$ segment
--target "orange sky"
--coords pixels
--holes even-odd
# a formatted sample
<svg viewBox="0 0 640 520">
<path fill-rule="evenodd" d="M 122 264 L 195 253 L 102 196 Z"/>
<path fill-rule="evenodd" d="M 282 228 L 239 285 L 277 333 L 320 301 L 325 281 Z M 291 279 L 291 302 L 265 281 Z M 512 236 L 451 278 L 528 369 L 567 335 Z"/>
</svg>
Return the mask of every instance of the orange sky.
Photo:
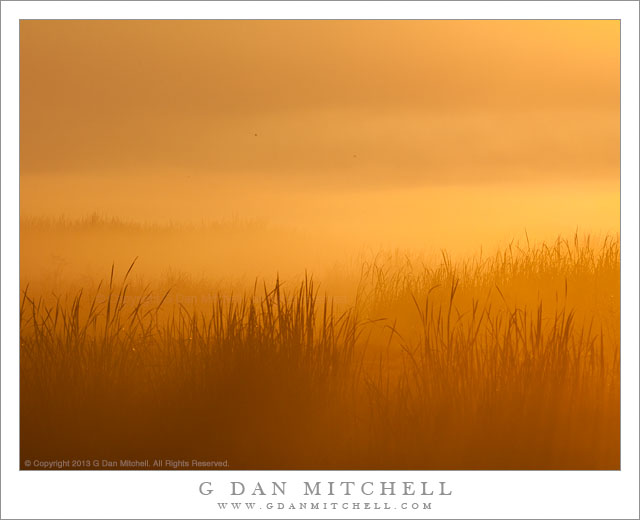
<svg viewBox="0 0 640 520">
<path fill-rule="evenodd" d="M 267 177 L 293 183 L 347 187 L 535 180 L 617 180 L 619 167 L 619 23 L 615 21 L 21 21 L 21 174 L 142 175 L 203 175 L 209 178 L 250 180 Z"/>
<path fill-rule="evenodd" d="M 21 216 L 81 218 L 94 214 L 141 222 L 257 221 L 270 232 L 249 233 L 233 226 L 216 237 L 207 232 L 191 245 L 165 242 L 163 232 L 129 240 L 114 232 L 91 237 L 94 242 L 23 231 L 21 264 L 27 281 L 36 274 L 48 277 L 50 266 L 64 263 L 72 273 L 104 271 L 112 259 L 126 265 L 138 255 L 142 265 L 204 271 L 217 276 L 318 272 L 361 252 L 397 248 L 466 254 L 501 246 L 519 239 L 552 240 L 559 234 L 572 237 L 576 230 L 598 236 L 619 232 L 619 22 L 609 21 L 25 21 L 21 22 Z"/>
</svg>

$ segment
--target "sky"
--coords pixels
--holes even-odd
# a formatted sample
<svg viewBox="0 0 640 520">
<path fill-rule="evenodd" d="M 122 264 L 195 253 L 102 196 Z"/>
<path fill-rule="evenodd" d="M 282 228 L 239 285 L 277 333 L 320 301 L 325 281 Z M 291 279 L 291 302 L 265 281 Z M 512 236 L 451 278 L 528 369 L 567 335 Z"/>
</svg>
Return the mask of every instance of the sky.
<svg viewBox="0 0 640 520">
<path fill-rule="evenodd" d="M 274 176 L 314 182 L 323 177 L 347 185 L 405 183 L 489 182 L 497 180 L 530 180 L 532 176 L 575 178 L 615 178 L 618 174 L 619 128 L 619 23 L 615 21 L 21 21 L 21 171 L 23 175 L 79 172 L 85 175 L 191 172 L 215 176 Z"/>
<path fill-rule="evenodd" d="M 608 233 L 619 230 L 619 21 L 22 21 L 20 27 L 20 133 L 21 215 L 82 217 L 93 213 L 140 221 L 192 221 L 247 218 L 317 234 L 341 235 L 340 243 L 367 242 L 371 245 L 453 247 L 507 241 L 526 230 L 544 237 L 580 230 Z"/>
</svg>

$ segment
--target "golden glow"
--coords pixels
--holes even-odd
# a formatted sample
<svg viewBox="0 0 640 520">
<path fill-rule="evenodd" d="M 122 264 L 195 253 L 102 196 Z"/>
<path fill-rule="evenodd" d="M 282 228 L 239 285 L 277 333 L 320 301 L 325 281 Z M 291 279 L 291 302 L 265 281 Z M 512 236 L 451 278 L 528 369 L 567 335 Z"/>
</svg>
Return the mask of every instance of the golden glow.
<svg viewBox="0 0 640 520">
<path fill-rule="evenodd" d="M 20 25 L 20 73 L 22 449 L 31 458 L 197 458 L 230 459 L 231 469 L 614 469 L 619 467 L 619 306 L 620 24 L 614 21 L 27 21 Z M 138 257 L 134 270 L 120 286 L 124 270 Z"/>
</svg>

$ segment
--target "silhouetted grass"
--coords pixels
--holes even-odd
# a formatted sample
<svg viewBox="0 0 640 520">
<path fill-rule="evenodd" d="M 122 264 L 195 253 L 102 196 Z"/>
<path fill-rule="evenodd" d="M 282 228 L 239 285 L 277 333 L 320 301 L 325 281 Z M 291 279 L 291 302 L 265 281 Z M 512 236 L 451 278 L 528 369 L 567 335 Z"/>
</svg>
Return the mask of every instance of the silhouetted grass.
<svg viewBox="0 0 640 520">
<path fill-rule="evenodd" d="M 555 244 L 509 248 L 492 256 L 455 264 L 445 252 L 437 265 L 416 265 L 410 258 L 380 257 L 363 266 L 357 298 L 349 310 L 337 312 L 329 296 L 321 296 L 311 277 L 289 290 L 279 279 L 271 286 L 255 284 L 253 291 L 236 296 L 216 294 L 208 305 L 166 307 L 170 292 L 154 295 L 147 290 L 131 299 L 129 279 L 133 264 L 118 284 L 113 268 L 108 281 L 90 296 L 81 292 L 70 298 L 33 298 L 27 286 L 21 297 L 21 459 L 80 459 L 169 458 L 227 460 L 231 469 L 619 469 L 619 240 L 608 238 L 598 246 L 576 239 L 571 242 L 559 239 Z"/>
</svg>

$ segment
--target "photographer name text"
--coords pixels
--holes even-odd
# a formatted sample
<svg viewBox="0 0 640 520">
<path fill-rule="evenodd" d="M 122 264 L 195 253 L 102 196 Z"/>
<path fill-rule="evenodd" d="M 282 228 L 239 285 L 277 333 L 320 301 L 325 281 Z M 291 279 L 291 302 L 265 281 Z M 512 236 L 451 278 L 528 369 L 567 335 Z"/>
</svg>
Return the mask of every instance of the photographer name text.
<svg viewBox="0 0 640 520">
<path fill-rule="evenodd" d="M 451 496 L 452 492 L 445 481 L 432 482 L 426 481 L 368 481 L 359 482 L 353 481 L 323 481 L 310 482 L 306 481 L 302 483 L 302 489 L 296 490 L 296 495 L 301 492 L 306 496 L 351 496 L 355 495 L 368 496 L 416 496 Z M 249 483 L 241 481 L 232 481 L 224 485 L 221 491 L 223 495 L 234 496 L 287 496 L 288 482 L 284 481 L 263 483 L 259 482 Z M 200 494 L 208 496 L 216 494 L 211 481 L 200 482 L 198 489 Z"/>
</svg>

